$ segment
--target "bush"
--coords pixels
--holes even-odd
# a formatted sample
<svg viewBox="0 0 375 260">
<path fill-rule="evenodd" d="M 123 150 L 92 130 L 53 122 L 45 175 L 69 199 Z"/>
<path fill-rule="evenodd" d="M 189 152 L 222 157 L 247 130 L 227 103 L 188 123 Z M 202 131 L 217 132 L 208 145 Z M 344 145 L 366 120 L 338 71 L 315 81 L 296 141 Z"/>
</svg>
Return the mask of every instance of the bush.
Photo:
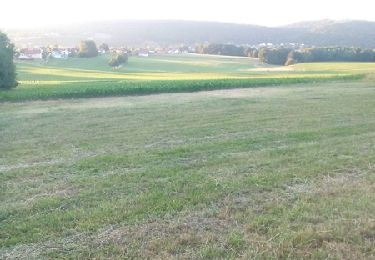
<svg viewBox="0 0 375 260">
<path fill-rule="evenodd" d="M 113 67 L 117 67 L 121 65 L 129 63 L 128 62 L 128 55 L 125 53 L 121 54 L 116 54 L 113 56 L 111 58 L 108 63 L 109 66 Z"/>
</svg>

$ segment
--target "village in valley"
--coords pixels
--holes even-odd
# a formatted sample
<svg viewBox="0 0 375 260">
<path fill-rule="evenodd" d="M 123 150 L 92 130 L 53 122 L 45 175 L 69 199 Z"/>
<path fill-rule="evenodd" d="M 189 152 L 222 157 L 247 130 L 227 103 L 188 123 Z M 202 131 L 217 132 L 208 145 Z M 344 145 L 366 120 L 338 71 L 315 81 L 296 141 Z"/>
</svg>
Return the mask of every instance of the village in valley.
<svg viewBox="0 0 375 260">
<path fill-rule="evenodd" d="M 77 57 L 80 50 L 79 47 L 66 47 L 58 45 L 51 45 L 47 47 L 34 47 L 18 48 L 15 53 L 15 58 L 20 61 L 25 60 L 39 60 L 47 62 L 51 59 L 65 59 Z M 107 43 L 99 45 L 97 50 L 99 55 L 112 54 L 126 54 L 130 56 L 147 57 L 151 55 L 179 54 L 195 53 L 195 47 L 188 47 L 184 46 L 180 47 L 168 47 L 164 48 L 160 47 L 133 48 L 123 47 L 108 47 Z"/>
</svg>

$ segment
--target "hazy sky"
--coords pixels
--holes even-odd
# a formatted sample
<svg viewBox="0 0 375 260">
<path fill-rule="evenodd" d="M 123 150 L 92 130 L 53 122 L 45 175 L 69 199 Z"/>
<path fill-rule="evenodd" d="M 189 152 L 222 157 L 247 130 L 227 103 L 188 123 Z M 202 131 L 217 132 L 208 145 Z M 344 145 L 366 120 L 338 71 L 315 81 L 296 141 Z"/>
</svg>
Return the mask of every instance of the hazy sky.
<svg viewBox="0 0 375 260">
<path fill-rule="evenodd" d="M 0 28 L 19 28 L 48 26 L 79 22 L 116 19 L 173 19 L 230 22 L 275 26 L 307 20 L 328 19 L 352 19 L 375 20 L 375 0 L 260 0 L 256 1 L 248 0 L 154 0 L 136 0 L 130 1 L 122 0 L 62 0 L 58 1 L 50 0 L 12 0 L 1 3 Z"/>
</svg>

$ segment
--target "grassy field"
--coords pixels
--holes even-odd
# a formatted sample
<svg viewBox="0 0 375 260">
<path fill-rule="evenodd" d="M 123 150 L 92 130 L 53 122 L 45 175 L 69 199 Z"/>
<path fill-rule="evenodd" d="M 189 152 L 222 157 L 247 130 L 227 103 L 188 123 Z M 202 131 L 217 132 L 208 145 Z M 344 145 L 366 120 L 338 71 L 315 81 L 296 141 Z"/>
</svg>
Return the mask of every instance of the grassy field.
<svg viewBox="0 0 375 260">
<path fill-rule="evenodd" d="M 329 68 L 320 71 L 313 68 L 306 68 L 302 66 L 283 68 L 260 64 L 256 59 L 197 55 L 174 55 L 170 56 L 152 56 L 148 58 L 130 57 L 129 64 L 119 69 L 112 69 L 107 64 L 108 56 L 101 56 L 91 59 L 83 59 L 51 60 L 47 65 L 38 61 L 17 63 L 20 87 L 9 91 L 0 91 L 0 101 L 13 101 L 83 97 L 122 96 L 157 93 L 188 92 L 218 89 L 243 88 L 323 81 L 342 80 L 361 78 L 364 73 L 375 70 L 375 66 L 369 67 L 360 65 L 358 71 Z"/>
<path fill-rule="evenodd" d="M 328 82 L 314 82 L 263 86 L 259 88 L 230 89 L 189 93 L 171 93 L 143 96 L 67 99 L 56 100 L 0 103 L 0 259 L 40 259 L 55 258 L 78 259 L 138 258 L 147 259 L 270 259 L 304 258 L 323 259 L 373 259 L 375 255 L 375 86 L 371 75 L 374 64 L 306 64 L 293 66 L 292 71 L 281 72 L 279 68 L 263 68 L 254 64 L 252 73 L 272 76 L 276 74 L 326 74 L 345 75 L 371 73 L 362 79 Z M 54 64 L 54 69 L 87 71 L 92 74 L 92 68 L 77 69 L 74 60 L 71 65 Z M 19 67 L 21 76 L 26 80 L 27 70 L 39 66 L 25 64 Z M 44 87 L 24 84 L 20 90 Z M 107 72 L 121 77 L 128 72 Z M 235 68 L 227 73 L 237 73 Z"/>
</svg>

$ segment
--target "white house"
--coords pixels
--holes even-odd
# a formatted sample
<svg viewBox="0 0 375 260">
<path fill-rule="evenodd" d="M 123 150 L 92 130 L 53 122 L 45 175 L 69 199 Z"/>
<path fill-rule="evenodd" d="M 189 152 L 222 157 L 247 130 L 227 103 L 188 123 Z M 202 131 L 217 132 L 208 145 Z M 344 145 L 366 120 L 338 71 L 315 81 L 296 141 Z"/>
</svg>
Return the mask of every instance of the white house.
<svg viewBox="0 0 375 260">
<path fill-rule="evenodd" d="M 149 52 L 147 51 L 140 51 L 138 54 L 139 57 L 149 57 Z"/>
<path fill-rule="evenodd" d="M 62 50 L 64 51 L 52 51 L 51 53 L 51 57 L 55 59 L 67 59 L 69 54 L 70 53 L 66 50 Z"/>
</svg>

